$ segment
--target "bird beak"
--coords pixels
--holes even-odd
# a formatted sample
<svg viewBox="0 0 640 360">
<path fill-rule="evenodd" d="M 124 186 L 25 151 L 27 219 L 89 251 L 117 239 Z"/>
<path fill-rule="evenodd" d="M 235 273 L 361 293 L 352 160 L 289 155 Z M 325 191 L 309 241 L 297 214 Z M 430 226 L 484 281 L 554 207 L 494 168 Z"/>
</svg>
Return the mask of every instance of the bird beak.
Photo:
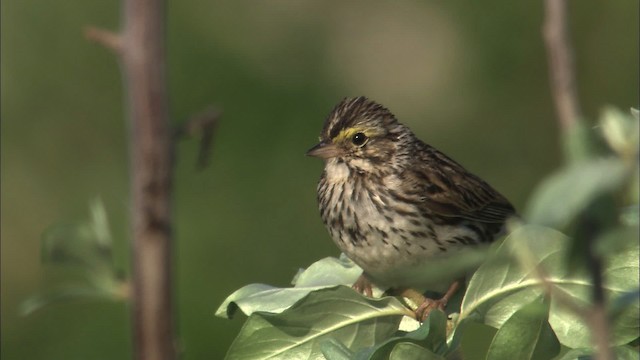
<svg viewBox="0 0 640 360">
<path fill-rule="evenodd" d="M 322 142 L 318 143 L 318 144 L 307 151 L 306 154 L 308 156 L 318 157 L 323 159 L 327 159 L 335 157 L 339 155 L 339 150 L 336 145 L 332 143 Z"/>
</svg>

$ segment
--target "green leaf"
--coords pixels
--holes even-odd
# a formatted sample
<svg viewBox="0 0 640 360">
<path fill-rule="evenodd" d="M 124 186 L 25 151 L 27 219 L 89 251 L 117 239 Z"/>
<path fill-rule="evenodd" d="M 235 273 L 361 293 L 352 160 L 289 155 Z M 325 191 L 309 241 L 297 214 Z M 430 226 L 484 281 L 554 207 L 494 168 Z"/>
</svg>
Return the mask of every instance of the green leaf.
<svg viewBox="0 0 640 360">
<path fill-rule="evenodd" d="M 305 270 L 300 271 L 294 278 L 292 282 L 294 286 L 299 288 L 306 287 L 322 287 L 340 285 L 352 285 L 362 273 L 362 269 L 342 253 L 340 258 L 331 257 L 327 257 L 312 264 Z"/>
<path fill-rule="evenodd" d="M 447 334 L 447 318 L 444 312 L 438 310 L 434 310 L 429 315 L 425 322 L 429 327 L 428 335 L 421 343 L 424 347 L 433 352 L 439 354 L 445 354 L 449 350 L 446 342 Z"/>
<path fill-rule="evenodd" d="M 560 345 L 556 337 L 547 320 L 549 308 L 540 301 L 534 301 L 515 312 L 503 325 L 496 334 L 490 346 L 487 356 L 487 360 L 503 360 L 520 359 L 525 360 L 529 359 L 544 360 L 551 358 L 559 353 L 560 349 Z"/>
<path fill-rule="evenodd" d="M 626 304 L 625 308 L 620 308 L 615 302 L 611 303 L 611 300 L 620 298 L 631 292 L 637 291 L 640 286 L 640 280 L 638 276 L 640 265 L 638 254 L 640 250 L 637 238 L 628 243 L 626 249 L 620 250 L 605 259 L 603 268 L 604 286 L 606 297 L 610 300 L 609 311 L 615 311 L 617 316 L 611 320 L 612 345 L 616 346 L 623 345 L 637 338 L 640 319 L 640 302 L 637 297 Z M 564 345 L 573 348 L 588 347 L 591 343 L 589 339 L 590 331 L 588 325 L 574 314 L 563 309 L 554 302 L 550 316 L 550 321 L 558 337 Z M 592 290 L 592 286 L 588 277 L 584 276 L 585 286 L 574 285 L 561 287 L 577 303 L 588 304 Z"/>
<path fill-rule="evenodd" d="M 609 315 L 614 318 L 621 316 L 625 312 L 628 307 L 640 302 L 640 289 L 636 289 L 631 291 L 623 293 L 618 296 L 610 301 L 609 311 Z"/>
<path fill-rule="evenodd" d="M 361 269 L 344 255 L 339 259 L 328 257 L 320 260 L 311 265 L 308 269 L 297 274 L 294 280 L 295 287 L 281 288 L 263 284 L 250 284 L 236 291 L 226 298 L 216 311 L 216 316 L 230 319 L 238 308 L 247 316 L 257 311 L 275 313 L 280 313 L 311 292 L 317 290 L 338 285 L 352 285 L 361 273 Z"/>
<path fill-rule="evenodd" d="M 527 218 L 530 223 L 558 228 L 565 226 L 599 196 L 619 188 L 625 180 L 628 173 L 628 168 L 626 163 L 616 157 L 610 157 L 579 162 L 562 169 L 546 179 L 537 187 L 525 212 Z"/>
<path fill-rule="evenodd" d="M 626 226 L 638 226 L 640 222 L 640 206 L 636 205 L 628 206 L 620 209 L 620 219 L 622 224 Z M 637 178 L 634 184 L 636 188 L 639 187 L 638 180 Z M 636 177 L 639 175 L 635 173 Z"/>
<path fill-rule="evenodd" d="M 370 299 L 358 294 L 350 288 L 341 286 L 319 290 L 311 293 L 282 313 L 274 314 L 255 312 L 249 317 L 238 336 L 232 344 L 227 354 L 227 359 L 295 359 L 299 358 L 310 359 L 322 359 L 321 343 L 329 338 L 333 338 L 344 344 L 352 351 L 372 346 L 387 339 L 396 332 L 401 318 L 406 315 L 411 315 L 410 311 L 395 298 Z"/>
<path fill-rule="evenodd" d="M 97 243 L 97 247 L 103 250 L 107 250 L 110 252 L 112 244 L 112 239 L 108 218 L 104 204 L 100 198 L 96 198 L 90 202 L 90 218 L 89 225 L 95 237 L 95 242 Z"/>
<path fill-rule="evenodd" d="M 561 233 L 545 228 L 536 228 L 525 226 L 512 232 L 497 249 L 493 257 L 480 267 L 472 277 L 469 282 L 461 308 L 461 312 L 458 321 L 473 315 L 477 316 L 488 325 L 497 328 L 501 327 L 503 323 L 525 304 L 529 303 L 541 297 L 542 292 L 539 286 L 540 282 L 521 266 L 515 259 L 512 242 L 522 241 L 533 246 L 543 247 L 539 252 L 547 251 L 546 255 L 539 264 L 544 265 L 550 262 L 554 264 L 559 262 L 558 256 L 559 248 L 558 244 L 567 241 Z M 539 242 L 526 239 L 528 231 L 536 231 Z"/>
<path fill-rule="evenodd" d="M 376 360 L 388 359 L 393 350 L 400 344 L 409 343 L 425 349 L 434 354 L 444 355 L 450 352 L 446 342 L 447 317 L 442 311 L 433 310 L 423 324 L 417 330 L 391 338 L 383 342 L 372 348 L 358 354 L 358 358 Z"/>
<path fill-rule="evenodd" d="M 123 300 L 129 296 L 129 285 L 118 277 L 113 261 L 112 252 L 112 239 L 105 209 L 99 198 L 90 202 L 90 220 L 83 223 L 68 225 L 59 224 L 49 228 L 42 236 L 42 261 L 56 266 L 65 265 L 71 274 L 82 276 L 79 283 L 53 283 L 50 288 L 26 299 L 21 305 L 20 313 L 27 315 L 49 304 L 65 300 L 96 299 Z"/>
<path fill-rule="evenodd" d="M 123 299 L 125 294 L 122 292 L 123 284 L 119 283 L 110 288 L 83 286 L 66 286 L 55 288 L 49 291 L 39 293 L 29 297 L 21 303 L 19 311 L 21 315 L 26 316 L 51 304 L 71 300 L 102 300 L 119 301 Z"/>
<path fill-rule="evenodd" d="M 609 229 L 598 237 L 595 242 L 595 254 L 599 256 L 607 256 L 622 251 L 628 248 L 628 244 L 638 240 L 640 233 L 638 223 L 630 226 L 619 226 L 612 229 Z"/>
<path fill-rule="evenodd" d="M 592 285 L 587 275 L 577 271 L 569 274 L 565 266 L 566 252 L 570 241 L 559 232 L 550 229 L 533 226 L 524 226 L 513 231 L 497 249 L 497 256 L 489 260 L 479 268 L 470 281 L 461 308 L 459 322 L 475 314 L 491 327 L 500 328 L 516 312 L 524 305 L 539 299 L 543 293 L 540 279 L 535 276 L 535 267 L 540 267 L 546 275 L 546 280 L 578 306 L 585 306 L 589 304 Z M 609 257 L 605 263 L 604 272 L 605 280 L 604 289 L 609 299 L 639 288 L 638 242 L 632 242 L 627 249 Z M 589 328 L 583 320 L 560 303 L 553 296 L 551 300 L 551 307 L 549 321 L 560 342 L 564 345 L 573 348 L 587 347 L 591 345 Z M 622 345 L 631 341 L 637 336 L 640 317 L 638 304 L 628 307 L 612 324 L 614 336 L 612 340 L 613 345 Z"/>
<path fill-rule="evenodd" d="M 445 358 L 415 344 L 409 343 L 399 343 L 394 347 L 389 356 L 389 360 L 405 360 L 409 359 L 414 360 L 444 360 Z"/>
<path fill-rule="evenodd" d="M 590 348 L 581 348 L 579 349 L 572 349 L 557 360 L 590 360 L 594 358 L 594 350 Z M 614 353 L 617 360 L 636 360 L 640 359 L 640 354 L 637 350 L 632 348 L 628 346 L 619 346 L 613 348 Z"/>
<path fill-rule="evenodd" d="M 354 352 L 348 349 L 345 345 L 333 338 L 330 338 L 325 340 L 320 343 L 320 349 L 324 357 L 328 360 L 353 360 L 355 356 Z"/>
<path fill-rule="evenodd" d="M 607 293 L 609 301 L 619 299 L 621 302 L 627 300 L 627 306 L 622 308 L 615 301 L 611 302 L 610 306 L 618 315 L 613 319 L 612 334 L 613 341 L 612 345 L 617 346 L 626 344 L 637 338 L 639 333 L 640 313 L 640 302 L 638 296 L 625 299 L 628 293 L 633 292 L 637 293 L 640 286 L 640 280 L 638 276 L 640 265 L 640 257 L 639 259 L 640 248 L 637 237 L 631 241 L 626 249 L 606 259 L 607 264 L 603 272 L 603 274 L 607 288 L 612 290 Z"/>
<path fill-rule="evenodd" d="M 593 351 L 593 349 L 589 348 L 582 348 L 578 349 L 572 349 L 565 354 L 557 360 L 588 360 L 592 359 Z"/>
<path fill-rule="evenodd" d="M 605 107 L 600 118 L 600 125 L 599 127 L 604 138 L 612 149 L 623 158 L 635 158 L 638 153 L 638 144 L 640 140 L 640 123 L 636 117 L 632 115 L 634 113 L 627 114 L 613 107 Z"/>
<path fill-rule="evenodd" d="M 90 271 L 112 271 L 112 241 L 105 209 L 101 200 L 97 199 L 90 202 L 90 217 L 89 221 L 77 224 L 61 224 L 55 225 L 46 230 L 42 237 L 42 261 L 54 264 L 79 265 Z"/>
<path fill-rule="evenodd" d="M 636 349 L 634 349 L 628 346 L 618 346 L 613 349 L 617 360 L 636 360 L 640 359 L 640 352 Z"/>
<path fill-rule="evenodd" d="M 459 351 L 466 328 L 471 324 L 477 322 L 482 322 L 477 318 L 479 317 L 477 313 L 474 313 L 462 319 L 459 318 L 459 314 L 455 315 L 452 320 L 454 325 L 452 329 L 447 338 L 448 348 L 447 355 L 453 354 L 457 351 Z"/>
</svg>

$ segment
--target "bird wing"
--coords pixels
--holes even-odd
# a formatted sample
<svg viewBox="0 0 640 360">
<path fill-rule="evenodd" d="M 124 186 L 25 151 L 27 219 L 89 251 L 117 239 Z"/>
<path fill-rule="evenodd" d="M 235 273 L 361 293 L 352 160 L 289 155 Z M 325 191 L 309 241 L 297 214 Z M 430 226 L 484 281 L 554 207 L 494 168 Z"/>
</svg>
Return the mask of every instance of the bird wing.
<svg viewBox="0 0 640 360">
<path fill-rule="evenodd" d="M 422 162 L 430 166 L 421 166 L 411 169 L 407 169 L 402 176 L 405 184 L 409 186 L 411 193 L 420 194 L 422 202 L 428 210 L 441 216 L 465 218 L 470 220 L 491 223 L 498 223 L 502 222 L 511 215 L 515 214 L 515 210 L 508 200 L 480 178 L 470 173 L 460 165 L 433 147 L 423 144 L 424 148 L 419 152 Z"/>
</svg>

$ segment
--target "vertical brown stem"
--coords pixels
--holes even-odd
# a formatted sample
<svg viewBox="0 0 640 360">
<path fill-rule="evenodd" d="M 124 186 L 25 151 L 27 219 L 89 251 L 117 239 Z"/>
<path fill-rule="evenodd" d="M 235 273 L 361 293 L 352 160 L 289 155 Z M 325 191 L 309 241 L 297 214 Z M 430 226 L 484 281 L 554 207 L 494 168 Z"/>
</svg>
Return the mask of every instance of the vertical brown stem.
<svg viewBox="0 0 640 360">
<path fill-rule="evenodd" d="M 567 24 L 567 0 L 545 0 L 545 19 L 543 27 L 543 35 L 547 49 L 551 90 L 556 109 L 558 119 L 561 129 L 565 132 L 569 130 L 577 121 L 581 116 L 577 94 L 575 77 L 573 55 L 568 33 Z"/>
<path fill-rule="evenodd" d="M 576 86 L 574 63 L 572 50 L 568 32 L 567 17 L 567 0 L 545 0 L 545 19 L 543 27 L 543 35 L 547 49 L 551 89 L 561 129 L 566 133 L 579 121 L 581 115 Z M 594 251 L 595 234 L 599 231 L 593 220 L 583 220 L 580 225 L 586 250 L 586 261 L 593 282 L 592 305 L 588 311 L 585 319 L 591 328 L 592 336 L 596 349 L 595 357 L 599 360 L 609 360 L 615 358 L 609 346 L 610 330 L 609 320 L 606 314 L 606 300 L 604 296 L 602 270 L 602 260 Z"/>
<path fill-rule="evenodd" d="M 172 146 L 168 110 L 168 99 L 165 78 L 165 6 L 164 0 L 124 0 L 124 24 L 121 53 L 124 69 L 130 120 L 130 151 L 133 242 L 132 249 L 133 282 L 132 317 L 134 329 L 134 345 L 136 359 L 172 359 L 176 358 L 172 296 L 172 260 L 171 196 Z"/>
<path fill-rule="evenodd" d="M 592 304 L 588 310 L 585 318 L 591 330 L 591 336 L 596 349 L 595 356 L 595 360 L 613 360 L 615 357 L 610 347 L 611 329 L 606 309 L 606 301 L 604 289 L 603 267 L 603 261 L 601 257 L 596 254 L 595 245 L 598 235 L 602 233 L 602 225 L 595 216 L 588 211 L 580 218 L 578 224 L 580 230 L 577 232 L 576 236 L 583 241 L 586 248 L 585 256 L 586 264 L 589 273 L 593 284 L 592 289 Z M 591 206 L 603 206 L 601 201 Z"/>
</svg>

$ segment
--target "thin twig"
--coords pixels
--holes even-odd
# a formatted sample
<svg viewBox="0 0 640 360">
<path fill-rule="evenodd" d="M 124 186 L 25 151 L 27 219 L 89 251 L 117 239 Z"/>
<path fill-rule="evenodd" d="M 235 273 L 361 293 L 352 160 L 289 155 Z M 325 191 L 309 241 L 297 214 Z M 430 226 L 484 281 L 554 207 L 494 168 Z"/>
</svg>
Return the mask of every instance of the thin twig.
<svg viewBox="0 0 640 360">
<path fill-rule="evenodd" d="M 589 310 L 589 313 L 586 319 L 590 326 L 592 338 L 596 347 L 595 360 L 613 360 L 615 357 L 610 347 L 611 328 L 607 314 L 606 307 L 606 301 L 603 283 L 603 262 L 601 257 L 596 254 L 595 245 L 598 235 L 602 233 L 602 227 L 595 215 L 591 213 L 592 209 L 587 209 L 578 222 L 579 231 L 576 235 L 583 241 L 586 248 L 586 266 L 593 282 L 592 291 L 592 305 Z M 601 202 L 596 202 L 591 207 L 601 206 Z"/>
<path fill-rule="evenodd" d="M 200 143 L 198 155 L 197 167 L 200 171 L 207 166 L 211 156 L 211 150 L 218 122 L 221 116 L 221 111 L 213 107 L 208 107 L 208 108 L 192 117 L 181 126 L 176 129 L 174 138 L 179 139 L 185 136 L 193 137 L 200 134 Z"/>
<path fill-rule="evenodd" d="M 103 46 L 113 51 L 117 54 L 120 54 L 122 49 L 122 40 L 120 35 L 116 33 L 107 30 L 101 29 L 94 27 L 86 27 L 84 30 L 84 36 L 89 40 L 98 43 Z"/>
<path fill-rule="evenodd" d="M 587 314 L 587 310 L 578 303 L 569 295 L 550 281 L 548 276 L 541 264 L 541 260 L 536 256 L 525 242 L 512 242 L 513 251 L 519 264 L 528 271 L 531 270 L 534 279 L 540 282 L 543 290 L 548 297 L 553 298 L 558 305 L 584 318 Z"/>
<path fill-rule="evenodd" d="M 548 55 L 549 71 L 552 94 L 556 109 L 558 119 L 561 129 L 565 132 L 569 130 L 578 120 L 581 116 L 576 87 L 573 56 L 568 33 L 568 28 L 566 20 L 567 4 L 567 0 L 545 0 L 545 21 L 543 27 L 543 34 Z"/>
<path fill-rule="evenodd" d="M 546 274 L 538 263 L 534 267 L 535 276 L 541 283 L 546 294 L 552 298 L 553 298 L 556 304 L 567 309 L 580 317 L 585 318 L 589 315 L 587 309 L 581 306 L 576 302 L 564 291 L 548 280 Z"/>
<path fill-rule="evenodd" d="M 585 320 L 591 329 L 591 334 L 596 346 L 596 359 L 601 360 L 614 360 L 613 355 L 609 346 L 609 339 L 610 329 L 605 307 L 603 301 L 598 302 L 594 301 L 593 305 L 586 307 L 580 305 L 564 291 L 548 280 L 546 273 L 542 268 L 539 263 L 533 265 L 534 277 L 541 282 L 545 294 L 554 300 L 557 305 L 565 308 Z M 597 267 L 595 271 L 601 271 L 601 267 Z M 600 290 L 602 293 L 602 283 L 600 283 Z M 598 287 L 594 283 L 594 289 Z"/>
</svg>

